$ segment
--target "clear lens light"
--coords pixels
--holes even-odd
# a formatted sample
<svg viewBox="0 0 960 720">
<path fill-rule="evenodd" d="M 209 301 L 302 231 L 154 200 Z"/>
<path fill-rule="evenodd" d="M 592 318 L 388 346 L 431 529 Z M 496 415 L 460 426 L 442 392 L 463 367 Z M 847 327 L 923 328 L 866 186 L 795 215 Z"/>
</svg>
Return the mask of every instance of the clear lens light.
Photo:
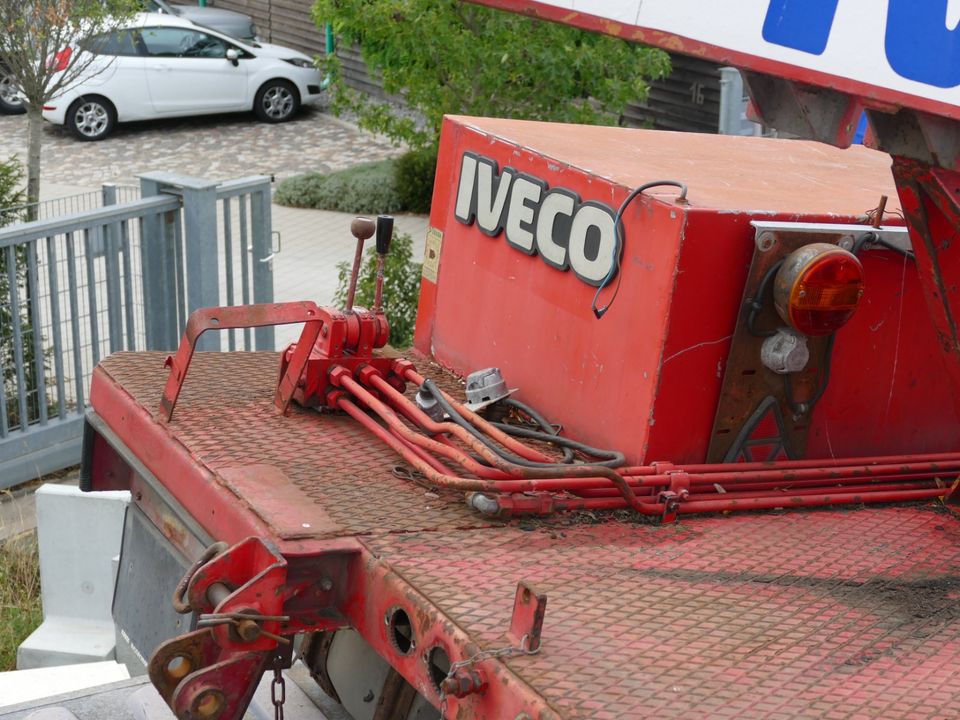
<svg viewBox="0 0 960 720">
<path fill-rule="evenodd" d="M 299 58 L 294 58 L 290 59 L 285 59 L 285 61 L 289 63 L 298 67 L 305 68 L 313 68 L 314 66 L 312 62 Z"/>
</svg>

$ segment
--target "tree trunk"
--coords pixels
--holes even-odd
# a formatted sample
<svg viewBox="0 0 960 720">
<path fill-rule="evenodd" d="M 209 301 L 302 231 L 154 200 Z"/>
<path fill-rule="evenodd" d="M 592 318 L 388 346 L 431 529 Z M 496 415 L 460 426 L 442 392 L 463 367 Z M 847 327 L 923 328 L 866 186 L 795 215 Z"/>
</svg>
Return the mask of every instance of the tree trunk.
<svg viewBox="0 0 960 720">
<path fill-rule="evenodd" d="M 33 104 L 27 105 L 28 127 L 27 178 L 26 200 L 28 205 L 28 220 L 34 220 L 38 217 L 36 203 L 39 203 L 40 191 L 41 149 L 43 120 L 42 115 L 42 108 Z"/>
</svg>

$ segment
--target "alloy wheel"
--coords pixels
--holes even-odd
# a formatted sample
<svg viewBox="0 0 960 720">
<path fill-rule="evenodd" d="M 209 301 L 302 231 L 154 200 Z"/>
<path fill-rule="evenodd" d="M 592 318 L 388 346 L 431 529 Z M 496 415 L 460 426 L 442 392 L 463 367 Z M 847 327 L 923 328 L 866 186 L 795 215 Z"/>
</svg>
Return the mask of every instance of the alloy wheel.
<svg viewBox="0 0 960 720">
<path fill-rule="evenodd" d="M 22 103 L 12 77 L 5 74 L 0 74 L 0 100 L 11 106 L 20 106 Z"/>
<path fill-rule="evenodd" d="M 294 105 L 294 99 L 293 95 L 289 89 L 283 86 L 275 86 L 269 88 L 264 94 L 262 100 L 262 106 L 266 115 L 273 119 L 281 119 L 286 117 L 292 112 Z"/>
<path fill-rule="evenodd" d="M 95 138 L 102 134 L 106 129 L 109 122 L 109 116 L 107 110 L 101 104 L 93 102 L 88 102 L 80 105 L 77 109 L 74 116 L 76 128 L 83 135 L 90 138 Z"/>
</svg>

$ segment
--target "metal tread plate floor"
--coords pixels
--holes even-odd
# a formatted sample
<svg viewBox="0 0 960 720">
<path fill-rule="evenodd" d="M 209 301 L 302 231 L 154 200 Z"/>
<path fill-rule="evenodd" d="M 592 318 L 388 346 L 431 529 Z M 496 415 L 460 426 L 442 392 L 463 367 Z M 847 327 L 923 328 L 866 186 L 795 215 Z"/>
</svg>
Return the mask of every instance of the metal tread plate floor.
<svg viewBox="0 0 960 720">
<path fill-rule="evenodd" d="M 491 523 L 470 512 L 458 493 L 438 493 L 394 476 L 391 469 L 403 463 L 397 454 L 346 415 L 305 410 L 294 406 L 282 417 L 272 403 L 280 359 L 276 353 L 196 353 L 168 431 L 198 463 L 211 471 L 281 538 L 320 538 L 373 533 L 485 526 Z M 162 353 L 117 353 L 104 360 L 98 367 L 142 409 L 156 415 L 167 374 Z"/>
<path fill-rule="evenodd" d="M 565 526 L 562 519 L 525 531 L 517 527 L 370 537 L 362 542 L 483 647 L 504 646 L 517 581 L 522 580 L 548 596 L 541 654 L 507 660 L 507 664 L 565 718 L 960 718 L 960 523 L 945 509 L 927 506 L 757 514 L 684 520 L 683 524 L 661 527 L 624 522 Z"/>
<path fill-rule="evenodd" d="M 497 526 L 470 514 L 458 494 L 437 495 L 390 473 L 399 458 L 350 419 L 295 409 L 284 418 L 271 405 L 278 356 L 258 353 L 200 354 L 196 356 L 169 432 L 202 465 L 231 490 L 244 512 L 256 513 L 278 537 L 306 522 L 310 538 L 357 535 L 370 553 L 393 570 L 483 649 L 504 647 L 517 582 L 523 580 L 549 596 L 540 655 L 502 660 L 564 718 L 696 717 L 833 718 L 960 718 L 960 521 L 939 505 L 701 517 L 661 528 L 626 518 L 562 517 Z M 166 374 L 161 353 L 111 355 L 100 367 L 125 410 L 155 413 Z"/>
</svg>

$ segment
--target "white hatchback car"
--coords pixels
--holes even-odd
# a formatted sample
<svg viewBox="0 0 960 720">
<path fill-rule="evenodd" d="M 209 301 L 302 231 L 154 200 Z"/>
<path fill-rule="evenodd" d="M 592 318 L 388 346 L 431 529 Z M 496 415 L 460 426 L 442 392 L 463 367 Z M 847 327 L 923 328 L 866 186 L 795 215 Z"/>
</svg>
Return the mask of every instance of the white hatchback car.
<svg viewBox="0 0 960 720">
<path fill-rule="evenodd" d="M 79 140 L 99 141 L 111 133 L 117 122 L 252 110 L 262 121 L 274 123 L 289 120 L 303 103 L 315 101 L 322 93 L 322 79 L 311 58 L 299 52 L 276 45 L 243 42 L 182 19 L 166 15 L 140 14 L 124 28 L 92 37 L 58 53 L 53 62 L 65 62 L 64 53 L 83 52 L 97 56 L 83 76 L 43 107 L 43 117 L 52 123 L 66 125 Z"/>
</svg>

